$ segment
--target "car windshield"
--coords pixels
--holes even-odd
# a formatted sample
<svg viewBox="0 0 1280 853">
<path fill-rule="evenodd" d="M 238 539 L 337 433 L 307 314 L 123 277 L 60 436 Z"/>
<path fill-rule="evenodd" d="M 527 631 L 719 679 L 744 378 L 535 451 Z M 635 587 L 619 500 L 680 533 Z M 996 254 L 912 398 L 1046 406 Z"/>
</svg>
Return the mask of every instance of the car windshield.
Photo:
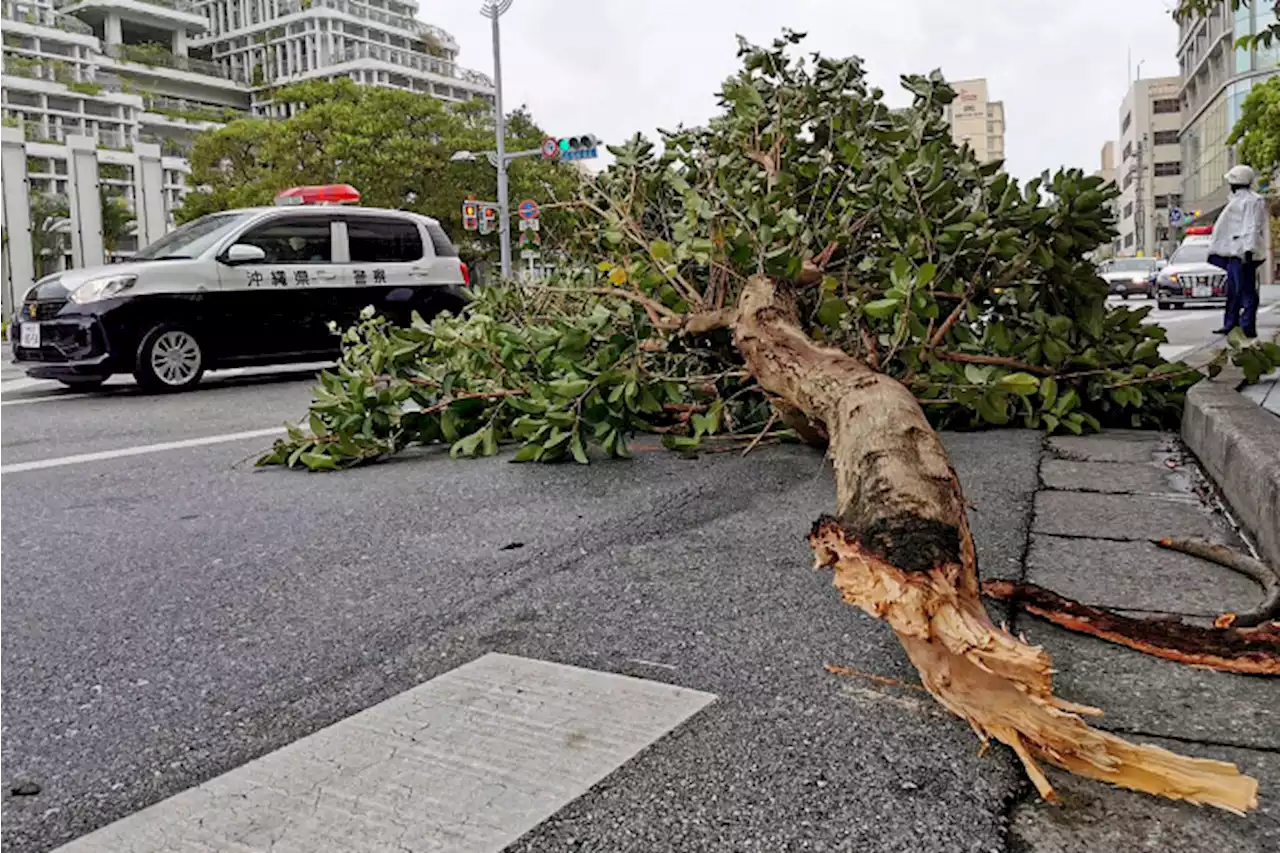
<svg viewBox="0 0 1280 853">
<path fill-rule="evenodd" d="M 1108 270 L 1110 272 L 1148 272 L 1155 268 L 1155 261 L 1151 259 L 1121 259 L 1113 261 Z"/>
<path fill-rule="evenodd" d="M 1207 243 L 1190 244 L 1182 246 L 1176 251 L 1171 260 L 1171 265 L 1202 263 L 1207 262 L 1209 251 L 1209 244 Z"/>
<path fill-rule="evenodd" d="M 231 230 L 246 221 L 249 214 L 232 212 L 206 215 L 164 236 L 135 254 L 134 260 L 160 260 L 198 257 L 222 239 Z"/>
</svg>

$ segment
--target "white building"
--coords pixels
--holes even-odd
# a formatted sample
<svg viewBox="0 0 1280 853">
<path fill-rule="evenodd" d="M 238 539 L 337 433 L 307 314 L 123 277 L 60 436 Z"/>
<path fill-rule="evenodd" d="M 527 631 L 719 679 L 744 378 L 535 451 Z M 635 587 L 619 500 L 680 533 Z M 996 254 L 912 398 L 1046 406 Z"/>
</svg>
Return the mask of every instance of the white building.
<svg viewBox="0 0 1280 853">
<path fill-rule="evenodd" d="M 1117 254 L 1123 257 L 1168 257 L 1177 246 L 1177 234 L 1170 221 L 1170 210 L 1181 209 L 1182 177 L 1181 150 L 1179 145 L 1181 80 L 1178 76 L 1134 80 L 1119 109 L 1119 159 L 1115 175 L 1121 194 L 1117 204 L 1119 211 L 1119 244 Z"/>
<path fill-rule="evenodd" d="M 173 212 L 186 190 L 187 158 L 197 133 L 246 115 L 282 116 L 289 106 L 271 101 L 273 88 L 287 82 L 348 77 L 361 84 L 391 86 L 451 101 L 494 98 L 491 78 L 457 65 L 458 44 L 446 31 L 417 20 L 414 0 L 23 0 L 0 0 L 3 23 L 3 74 L 0 85 L 5 141 L 3 214 L 6 230 L 30 219 L 19 207 L 28 206 L 27 192 L 74 197 L 88 161 L 75 168 L 75 150 L 93 150 L 96 172 L 86 186 L 123 197 L 137 216 L 136 233 L 119 242 L 115 254 L 123 257 L 172 228 Z M 53 267 L 101 262 L 101 239 L 84 251 L 84 239 L 69 240 L 65 258 L 54 258 Z M 5 306 L 13 291 L 24 289 L 29 266 L 5 251 Z M 77 209 L 84 200 L 71 198 L 71 231 L 81 224 Z"/>
<path fill-rule="evenodd" d="M 949 82 L 957 95 L 955 100 L 944 108 L 944 114 L 951 126 L 953 138 L 957 144 L 970 146 L 979 162 L 987 162 L 1005 159 L 1005 116 L 1003 102 L 989 100 L 987 79 L 982 78 Z"/>
</svg>

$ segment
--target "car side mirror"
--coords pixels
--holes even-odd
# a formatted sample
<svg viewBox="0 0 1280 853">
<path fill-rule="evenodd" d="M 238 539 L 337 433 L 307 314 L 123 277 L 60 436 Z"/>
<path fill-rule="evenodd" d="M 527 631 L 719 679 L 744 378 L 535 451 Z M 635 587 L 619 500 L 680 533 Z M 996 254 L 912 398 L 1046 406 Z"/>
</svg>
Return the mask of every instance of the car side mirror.
<svg viewBox="0 0 1280 853">
<path fill-rule="evenodd" d="M 223 258 L 223 262 L 229 265 L 237 265 L 266 262 L 266 255 L 263 249 L 254 245 L 243 243 L 236 243 L 227 249 Z"/>
</svg>

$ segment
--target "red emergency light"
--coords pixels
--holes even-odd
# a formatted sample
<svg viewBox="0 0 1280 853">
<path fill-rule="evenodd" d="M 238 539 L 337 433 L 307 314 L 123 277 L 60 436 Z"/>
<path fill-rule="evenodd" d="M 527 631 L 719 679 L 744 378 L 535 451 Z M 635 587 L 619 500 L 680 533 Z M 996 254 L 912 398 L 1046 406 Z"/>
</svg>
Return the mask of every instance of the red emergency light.
<svg viewBox="0 0 1280 853">
<path fill-rule="evenodd" d="M 275 197 L 274 203 L 277 206 L 319 205 L 332 204 L 358 204 L 361 197 L 359 191 L 347 184 L 333 184 L 329 185 L 301 186 L 284 190 Z"/>
<path fill-rule="evenodd" d="M 1185 236 L 1204 235 L 1211 235 L 1214 226 L 1196 226 L 1194 227 L 1190 227 L 1185 230 Z"/>
</svg>

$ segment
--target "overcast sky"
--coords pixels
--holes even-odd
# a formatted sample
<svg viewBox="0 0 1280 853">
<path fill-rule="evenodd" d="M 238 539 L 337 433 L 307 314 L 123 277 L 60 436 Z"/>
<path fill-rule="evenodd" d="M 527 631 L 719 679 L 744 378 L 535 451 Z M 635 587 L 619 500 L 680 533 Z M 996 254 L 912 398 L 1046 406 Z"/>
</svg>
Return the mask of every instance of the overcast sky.
<svg viewBox="0 0 1280 853">
<path fill-rule="evenodd" d="M 1118 109 L 1126 90 L 1128 55 L 1144 77 L 1176 74 L 1176 27 L 1168 14 L 1174 0 L 717 0 L 518 0 L 501 20 L 506 108 L 527 104 L 538 123 L 555 136 L 591 132 L 613 144 L 639 131 L 653 136 L 655 129 L 703 123 L 715 110 L 714 95 L 723 79 L 737 69 L 735 34 L 765 44 L 786 26 L 808 34 L 804 47 L 834 56 L 859 55 L 866 61 L 871 82 L 885 90 L 892 106 L 907 102 L 898 84 L 899 75 L 940 68 L 949 79 L 987 77 L 991 98 L 1005 102 L 1007 169 L 1020 178 L 1032 177 L 1047 167 L 1070 165 L 1096 171 L 1103 142 L 1118 137 Z M 422 0 L 420 18 L 451 31 L 461 46 L 460 64 L 489 73 L 493 72 L 489 20 L 480 15 L 481 0 Z"/>
</svg>

